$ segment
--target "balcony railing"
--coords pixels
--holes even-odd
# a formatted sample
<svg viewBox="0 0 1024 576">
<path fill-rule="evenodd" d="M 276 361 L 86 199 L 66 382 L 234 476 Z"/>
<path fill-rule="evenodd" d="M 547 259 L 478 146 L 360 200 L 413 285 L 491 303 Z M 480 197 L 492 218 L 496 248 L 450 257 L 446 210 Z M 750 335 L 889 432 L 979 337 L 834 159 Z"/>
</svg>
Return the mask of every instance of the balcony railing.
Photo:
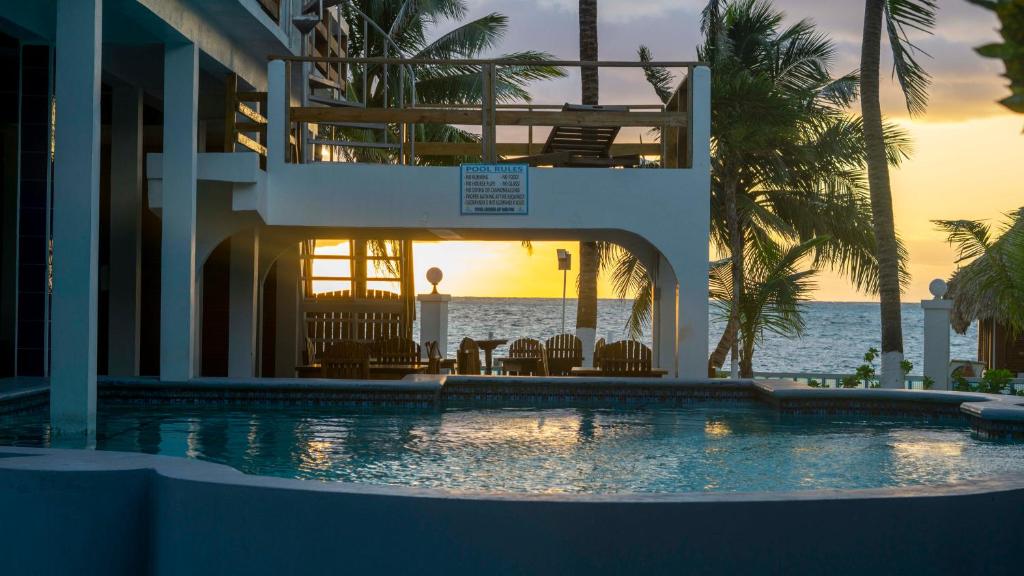
<svg viewBox="0 0 1024 576">
<path fill-rule="evenodd" d="M 620 136 L 606 151 L 610 159 L 629 155 L 642 158 L 634 166 L 672 168 L 692 167 L 693 72 L 700 62 L 614 62 L 490 60 L 438 60 L 383 58 L 325 58 L 288 56 L 271 59 L 285 61 L 286 78 L 293 78 L 291 68 L 340 64 L 354 80 L 343 105 L 331 106 L 308 101 L 288 108 L 286 122 L 300 149 L 287 155 L 290 162 L 355 161 L 406 164 L 514 161 L 517 157 L 535 157 L 544 150 L 546 136 L 537 139 L 536 129 L 555 127 L 582 135 L 609 128 L 631 130 L 632 136 Z M 540 66 L 566 68 L 590 67 L 637 70 L 636 81 L 645 84 L 640 71 L 647 66 L 684 70 L 685 74 L 667 103 L 652 103 L 654 91 L 646 102 L 605 104 L 595 108 L 549 103 L 503 101 L 498 89 L 503 67 L 527 68 Z M 478 75 L 481 102 L 457 105 L 424 101 L 417 97 L 417 75 L 424 76 L 433 67 L 457 68 Z M 430 141 L 424 128 L 431 125 L 457 126 L 470 136 L 463 142 Z M 296 102 L 289 93 L 284 101 Z"/>
</svg>

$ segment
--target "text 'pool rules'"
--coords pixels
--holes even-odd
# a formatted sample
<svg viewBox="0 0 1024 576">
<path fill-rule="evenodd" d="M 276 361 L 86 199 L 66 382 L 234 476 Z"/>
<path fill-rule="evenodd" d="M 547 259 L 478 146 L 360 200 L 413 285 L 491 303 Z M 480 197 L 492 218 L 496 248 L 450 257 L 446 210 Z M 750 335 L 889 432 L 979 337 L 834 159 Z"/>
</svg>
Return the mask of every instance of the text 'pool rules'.
<svg viewBox="0 0 1024 576">
<path fill-rule="evenodd" d="M 524 164 L 461 164 L 460 169 L 460 214 L 465 215 L 527 215 L 529 210 L 528 165 Z"/>
</svg>

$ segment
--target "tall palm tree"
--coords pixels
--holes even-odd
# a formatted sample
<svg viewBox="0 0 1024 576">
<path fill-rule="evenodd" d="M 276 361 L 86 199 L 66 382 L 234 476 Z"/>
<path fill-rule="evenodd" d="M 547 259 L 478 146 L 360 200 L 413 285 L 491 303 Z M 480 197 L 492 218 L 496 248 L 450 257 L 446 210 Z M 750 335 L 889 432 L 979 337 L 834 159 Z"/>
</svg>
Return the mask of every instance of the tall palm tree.
<svg viewBox="0 0 1024 576">
<path fill-rule="evenodd" d="M 597 287 L 600 264 L 600 248 L 595 241 L 579 242 L 578 304 L 577 309 L 576 332 L 583 344 L 585 362 L 589 365 L 592 360 L 597 324 Z M 596 62 L 598 57 L 597 0 L 579 0 L 579 40 L 581 61 Z M 582 66 L 581 71 L 581 103 L 587 105 L 598 105 L 599 84 L 598 71 L 596 66 Z"/>
<path fill-rule="evenodd" d="M 925 110 L 930 77 L 915 57 L 919 51 L 909 40 L 907 32 L 913 30 L 930 33 L 935 24 L 936 0 L 865 0 L 860 73 L 861 77 L 861 106 L 867 155 L 868 177 L 879 267 L 879 292 L 881 323 L 881 386 L 887 388 L 902 388 L 904 378 L 902 370 L 903 350 L 901 315 L 901 285 L 899 271 L 899 248 L 895 229 L 889 173 L 885 150 L 886 146 L 880 102 L 880 58 L 883 23 L 886 29 L 894 61 L 894 68 L 909 111 L 913 116 Z"/>
<path fill-rule="evenodd" d="M 817 237 L 828 238 L 809 247 L 813 268 L 833 268 L 848 277 L 857 288 L 869 293 L 877 290 L 877 272 L 871 218 L 863 183 L 864 152 L 861 120 L 850 116 L 847 109 L 856 96 L 857 76 L 832 77 L 830 69 L 835 47 L 806 20 L 783 28 L 784 15 L 765 1 L 741 0 L 727 3 L 710 1 L 701 24 L 704 38 L 697 55 L 712 67 L 712 241 L 720 253 L 729 254 L 733 303 L 744 300 L 746 259 L 753 249 L 771 250 L 777 241 L 800 244 Z M 714 375 L 739 337 L 741 306 L 733 308 L 725 331 L 709 360 L 709 375 Z M 646 68 L 647 78 L 664 101 L 670 97 L 675 80 L 667 70 Z M 625 260 L 615 267 L 614 282 L 617 290 L 642 288 L 639 273 L 627 282 L 622 275 L 634 267 Z M 889 162 L 897 163 L 907 152 L 906 138 L 889 126 Z M 641 46 L 640 60 L 651 61 L 650 51 Z M 650 305 L 638 301 L 634 313 Z M 620 252 L 619 257 L 630 261 L 631 256 Z M 642 323 L 632 320 L 631 330 Z"/>
</svg>

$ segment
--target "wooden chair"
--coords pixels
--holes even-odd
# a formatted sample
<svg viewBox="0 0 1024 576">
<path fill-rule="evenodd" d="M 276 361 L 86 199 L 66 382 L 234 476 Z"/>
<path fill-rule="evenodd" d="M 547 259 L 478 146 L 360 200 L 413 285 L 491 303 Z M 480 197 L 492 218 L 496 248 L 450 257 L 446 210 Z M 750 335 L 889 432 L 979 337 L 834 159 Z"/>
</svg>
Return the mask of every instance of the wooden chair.
<svg viewBox="0 0 1024 576">
<path fill-rule="evenodd" d="M 457 370 L 460 375 L 481 375 L 480 349 L 475 340 L 467 337 L 461 340 L 457 355 Z"/>
<path fill-rule="evenodd" d="M 592 365 L 595 367 L 599 366 L 599 359 L 601 351 L 606 345 L 606 340 L 603 338 L 599 338 L 595 343 Z"/>
<path fill-rule="evenodd" d="M 377 340 L 374 344 L 375 360 L 376 364 L 407 364 L 412 365 L 421 363 L 421 347 L 413 340 L 399 336 Z"/>
<path fill-rule="evenodd" d="M 341 341 L 328 346 L 321 356 L 321 375 L 325 378 L 350 379 L 369 379 L 369 367 L 370 351 L 368 347 L 363 344 L 352 341 Z"/>
<path fill-rule="evenodd" d="M 650 349 L 641 343 L 633 340 L 625 340 L 606 345 L 602 348 L 597 366 L 601 371 L 603 376 L 646 376 L 651 375 L 652 363 L 652 354 Z"/>
<path fill-rule="evenodd" d="M 530 360 L 534 362 L 534 368 L 527 374 L 544 376 L 548 375 L 547 357 L 544 346 L 537 340 L 530 338 L 520 338 L 511 343 L 509 347 L 509 358 Z M 520 375 L 524 372 L 515 372 Z"/>
<path fill-rule="evenodd" d="M 573 367 L 581 366 L 583 361 L 582 344 L 581 340 L 573 334 L 566 333 L 554 336 L 546 341 L 545 346 L 549 375 L 569 376 Z"/>
<path fill-rule="evenodd" d="M 552 127 L 544 146 L 539 154 L 506 160 L 502 162 L 517 163 L 525 163 L 534 166 L 589 167 L 632 167 L 640 164 L 641 157 L 637 154 L 622 156 L 611 156 L 611 147 L 621 128 L 615 125 L 601 126 L 580 126 L 564 125 Z M 629 112 L 628 106 L 580 105 L 566 103 L 561 110 L 565 112 Z"/>
</svg>

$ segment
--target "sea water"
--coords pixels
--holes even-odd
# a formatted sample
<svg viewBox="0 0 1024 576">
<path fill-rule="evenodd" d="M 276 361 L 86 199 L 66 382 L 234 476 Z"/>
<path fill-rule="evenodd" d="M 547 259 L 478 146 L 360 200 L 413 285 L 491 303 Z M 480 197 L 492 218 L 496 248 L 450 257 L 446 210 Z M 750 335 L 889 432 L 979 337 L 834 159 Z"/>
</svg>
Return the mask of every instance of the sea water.
<svg viewBox="0 0 1024 576">
<path fill-rule="evenodd" d="M 761 372 L 793 372 L 852 373 L 863 361 L 864 354 L 871 347 L 880 348 L 879 305 L 875 303 L 810 302 L 803 313 L 806 325 L 802 336 L 786 337 L 766 332 L 755 353 L 754 370 Z M 496 338 L 514 339 L 528 337 L 544 340 L 560 332 L 562 328 L 562 300 L 535 298 L 488 298 L 456 297 L 450 302 L 448 356 L 454 357 L 461 339 L 468 336 L 477 339 L 487 338 L 491 333 Z M 919 304 L 906 304 L 902 307 L 904 356 L 914 364 L 912 374 L 922 374 L 923 342 L 923 312 Z M 632 304 L 629 300 L 599 300 L 597 336 L 609 342 L 628 338 L 626 324 Z M 973 360 L 977 358 L 977 327 L 973 324 L 964 336 L 951 331 L 951 359 Z M 724 330 L 725 321 L 712 305 L 710 322 L 709 348 L 713 350 Z M 572 332 L 575 326 L 576 300 L 566 300 L 565 329 Z M 641 339 L 647 344 L 652 344 L 649 326 Z M 505 346 L 495 351 L 496 358 L 505 354 Z M 419 338 L 418 322 L 414 328 L 414 336 Z"/>
</svg>

